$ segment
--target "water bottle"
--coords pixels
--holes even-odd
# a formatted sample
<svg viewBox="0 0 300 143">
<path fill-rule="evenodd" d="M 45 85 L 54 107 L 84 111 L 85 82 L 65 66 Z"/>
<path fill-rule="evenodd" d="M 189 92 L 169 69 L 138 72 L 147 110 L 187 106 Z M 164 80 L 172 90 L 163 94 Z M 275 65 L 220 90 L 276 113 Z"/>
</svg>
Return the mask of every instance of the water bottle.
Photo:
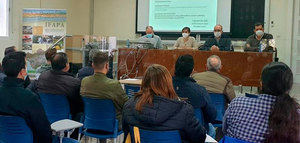
<svg viewBox="0 0 300 143">
<path fill-rule="evenodd" d="M 130 48 L 130 43 L 128 38 L 126 41 L 126 44 L 127 48 Z"/>
</svg>

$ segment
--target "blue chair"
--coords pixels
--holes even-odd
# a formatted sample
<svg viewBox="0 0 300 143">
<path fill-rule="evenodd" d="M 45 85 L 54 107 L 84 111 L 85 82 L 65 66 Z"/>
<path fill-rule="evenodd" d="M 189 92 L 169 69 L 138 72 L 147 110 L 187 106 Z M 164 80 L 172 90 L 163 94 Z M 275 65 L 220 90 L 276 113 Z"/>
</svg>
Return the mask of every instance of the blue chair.
<svg viewBox="0 0 300 143">
<path fill-rule="evenodd" d="M 140 90 L 140 86 L 134 85 L 125 84 L 124 86 L 126 94 L 130 97 L 133 97 L 135 93 L 139 92 Z"/>
<path fill-rule="evenodd" d="M 241 140 L 227 136 L 225 136 L 218 142 L 221 143 L 252 143 L 250 142 L 249 142 Z"/>
<path fill-rule="evenodd" d="M 217 116 L 215 120 L 215 123 L 213 125 L 216 127 L 220 127 L 220 128 L 222 127 L 222 123 L 223 117 L 225 113 L 225 107 L 226 101 L 225 96 L 226 95 L 222 94 L 211 93 L 209 94 L 212 102 L 216 107 L 217 111 Z"/>
<path fill-rule="evenodd" d="M 141 143 L 181 143 L 181 138 L 179 133 L 180 132 L 176 130 L 170 131 L 153 131 L 141 129 L 139 129 L 140 137 L 140 139 Z M 134 142 L 134 137 L 133 127 L 130 127 L 130 131 L 132 135 L 131 136 L 132 141 L 130 142 Z"/>
<path fill-rule="evenodd" d="M 116 119 L 116 115 L 114 105 L 112 101 L 111 100 L 103 99 L 96 99 L 83 97 L 84 105 L 83 129 L 85 129 L 81 132 L 86 136 L 92 137 L 94 138 L 103 139 L 114 138 L 114 142 L 116 142 L 116 138 L 122 133 L 124 133 L 122 131 L 118 131 L 118 120 Z M 99 131 L 99 133 L 91 132 L 91 130 L 95 130 Z M 105 132 L 105 134 L 100 134 L 100 130 L 101 131 Z"/>
<path fill-rule="evenodd" d="M 207 134 L 213 138 L 215 138 L 216 132 L 212 124 L 210 123 L 208 124 L 204 122 L 203 113 L 201 109 L 200 108 L 196 108 L 195 110 L 194 108 L 194 113 L 200 124 L 206 128 L 207 130 Z"/>
<path fill-rule="evenodd" d="M 41 102 L 44 108 L 46 115 L 48 119 L 51 124 L 57 121 L 64 119 L 71 119 L 69 103 L 67 97 L 63 95 L 58 95 L 41 93 L 39 94 Z"/>
<path fill-rule="evenodd" d="M 251 98 L 258 98 L 258 95 L 246 93 L 245 96 Z"/>
<path fill-rule="evenodd" d="M 6 116 L 0 115 L 0 142 L 9 143 L 33 143 L 33 137 L 31 129 L 28 127 L 24 119 L 20 117 L 14 116 Z"/>
<path fill-rule="evenodd" d="M 31 130 L 28 126 L 24 119 L 20 117 L 16 116 L 6 116 L 0 115 L 0 142 L 3 143 L 33 143 L 33 135 Z M 79 142 L 73 139 L 67 138 L 63 138 L 63 143 L 79 143 Z M 58 137 L 54 137 L 53 143 L 59 143 L 59 139 Z"/>
<path fill-rule="evenodd" d="M 196 117 L 202 126 L 205 126 L 204 118 L 203 117 L 203 113 L 201 109 L 200 108 L 196 108 L 195 110 L 194 108 L 194 113 Z"/>
</svg>

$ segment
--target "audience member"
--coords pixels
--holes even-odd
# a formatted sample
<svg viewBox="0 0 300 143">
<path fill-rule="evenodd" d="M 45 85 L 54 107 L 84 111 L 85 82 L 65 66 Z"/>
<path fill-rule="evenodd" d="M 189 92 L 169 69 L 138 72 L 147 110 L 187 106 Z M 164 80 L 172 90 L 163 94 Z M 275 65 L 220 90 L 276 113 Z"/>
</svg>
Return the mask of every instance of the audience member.
<svg viewBox="0 0 300 143">
<path fill-rule="evenodd" d="M 86 66 L 82 68 L 78 71 L 78 78 L 81 80 L 86 77 L 89 76 L 90 76 L 94 74 L 94 70 L 92 66 L 93 55 L 98 51 L 95 49 L 91 49 L 89 53 L 89 55 L 88 62 L 86 62 Z"/>
<path fill-rule="evenodd" d="M 261 77 L 262 85 L 262 93 L 256 97 L 240 97 L 233 100 L 229 106 L 224 116 L 223 127 L 223 131 L 225 135 L 249 142 L 265 143 L 263 142 L 272 143 L 300 143 L 300 116 L 297 110 L 300 108 L 299 104 L 292 98 L 288 96 L 293 84 L 293 75 L 291 69 L 286 64 L 278 62 L 272 62 L 264 67 Z"/>
<path fill-rule="evenodd" d="M 232 81 L 227 77 L 224 76 L 220 74 L 220 71 L 222 67 L 221 60 L 218 56 L 215 55 L 211 55 L 207 60 L 206 68 L 207 70 L 206 72 L 198 73 L 194 74 L 192 77 L 196 80 L 198 84 L 204 86 L 209 93 L 217 93 L 226 95 L 228 103 L 229 102 L 234 98 L 235 98 L 235 93 L 233 87 Z"/>
<path fill-rule="evenodd" d="M 201 49 L 201 50 L 214 51 L 231 51 L 231 39 L 223 33 L 223 26 L 219 24 L 214 27 L 214 35 L 209 37 L 206 41 Z"/>
<path fill-rule="evenodd" d="M 56 53 L 53 57 L 51 61 L 52 69 L 42 73 L 38 78 L 37 89 L 39 93 L 53 94 L 60 95 L 64 95 L 68 98 L 70 106 L 70 111 L 72 115 L 73 119 L 79 121 L 79 118 L 78 113 L 84 112 L 83 111 L 83 103 L 79 93 L 80 91 L 80 80 L 76 78 L 74 78 L 71 74 L 67 72 L 69 69 L 69 64 L 67 56 L 65 53 Z"/>
<path fill-rule="evenodd" d="M 94 74 L 94 70 L 92 66 L 92 59 L 94 54 L 98 51 L 100 51 L 96 49 L 92 49 L 91 51 L 90 49 L 89 55 L 88 62 L 87 62 L 85 67 L 81 68 L 78 72 L 78 77 L 81 81 L 84 77 L 90 76 Z M 110 56 L 109 57 L 109 70 L 106 75 L 108 78 L 113 79 L 113 55 L 112 55 Z"/>
<path fill-rule="evenodd" d="M 17 50 L 18 49 L 14 46 L 10 46 L 10 47 L 5 48 L 4 56 L 5 54 L 5 56 L 10 53 L 16 52 Z"/>
<path fill-rule="evenodd" d="M 142 82 L 141 91 L 136 94 L 134 98 L 130 98 L 124 105 L 123 118 L 123 129 L 126 137 L 129 131 L 130 126 L 135 126 L 143 129 L 150 130 L 179 130 L 183 142 L 204 142 L 206 137 L 206 130 L 201 125 L 195 117 L 193 107 L 189 104 L 183 101 L 180 101 L 179 97 L 177 96 L 173 87 L 171 74 L 169 72 L 166 68 L 160 65 L 150 65 L 144 75 Z"/>
<path fill-rule="evenodd" d="M 7 47 L 5 50 L 4 54 L 5 56 L 11 53 L 13 53 L 17 51 L 17 48 L 14 46 L 10 46 L 12 47 Z M 30 85 L 31 82 L 29 77 L 27 76 L 26 75 L 25 80 L 23 83 L 25 88 L 29 87 L 27 86 Z M 0 71 L 0 86 L 3 84 L 4 80 L 4 79 L 6 76 L 3 72 L 1 73 Z"/>
<path fill-rule="evenodd" d="M 206 128 L 208 131 L 208 124 L 206 123 L 210 123 L 213 122 L 217 114 L 215 113 L 217 112 L 215 107 L 212 103 L 210 97 L 205 88 L 197 84 L 195 80 L 192 78 L 190 76 L 194 68 L 194 61 L 192 56 L 190 55 L 183 55 L 178 58 L 175 65 L 175 75 L 173 78 L 173 85 L 175 90 L 177 94 L 180 98 L 187 98 L 187 101 L 196 109 L 198 108 L 202 110 Z"/>
<path fill-rule="evenodd" d="M 92 76 L 87 77 L 82 80 L 81 86 L 81 90 L 80 92 L 83 97 L 88 97 L 102 99 L 108 99 L 113 101 L 116 111 L 116 116 L 119 121 L 119 129 L 122 129 L 122 114 L 123 106 L 128 99 L 128 97 L 125 92 L 122 88 L 121 84 L 116 80 L 113 80 L 107 77 L 106 75 L 109 70 L 109 58 L 107 54 L 107 53 L 100 52 L 96 52 L 93 56 L 92 65 L 95 74 Z"/>
<path fill-rule="evenodd" d="M 52 138 L 51 133 L 50 124 L 46 116 L 42 105 L 39 100 L 37 96 L 28 90 L 25 89 L 23 85 L 24 79 L 27 75 L 26 70 L 26 63 L 25 58 L 26 54 L 23 52 L 14 52 L 5 56 L 2 62 L 4 72 L 7 76 L 4 80 L 3 86 L 0 89 L 0 114 L 3 115 L 19 116 L 23 118 L 32 131 L 33 135 L 34 143 L 51 143 Z"/>
<path fill-rule="evenodd" d="M 46 63 L 42 65 L 37 69 L 37 73 L 40 74 L 44 72 L 52 69 L 51 65 L 51 61 L 53 57 L 57 52 L 58 51 L 54 48 L 49 48 L 51 49 L 47 49 L 45 52 L 45 57 L 47 61 Z"/>
</svg>

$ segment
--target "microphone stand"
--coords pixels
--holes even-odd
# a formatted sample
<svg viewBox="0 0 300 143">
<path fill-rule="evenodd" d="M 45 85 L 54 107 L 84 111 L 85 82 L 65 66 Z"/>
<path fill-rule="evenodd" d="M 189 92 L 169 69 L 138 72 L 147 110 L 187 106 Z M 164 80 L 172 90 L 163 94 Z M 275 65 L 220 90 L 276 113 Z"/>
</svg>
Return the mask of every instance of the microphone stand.
<svg viewBox="0 0 300 143">
<path fill-rule="evenodd" d="M 49 49 L 55 47 L 56 45 L 67 37 L 72 37 L 72 35 L 65 35 L 63 36 L 54 43 L 47 48 Z"/>
</svg>

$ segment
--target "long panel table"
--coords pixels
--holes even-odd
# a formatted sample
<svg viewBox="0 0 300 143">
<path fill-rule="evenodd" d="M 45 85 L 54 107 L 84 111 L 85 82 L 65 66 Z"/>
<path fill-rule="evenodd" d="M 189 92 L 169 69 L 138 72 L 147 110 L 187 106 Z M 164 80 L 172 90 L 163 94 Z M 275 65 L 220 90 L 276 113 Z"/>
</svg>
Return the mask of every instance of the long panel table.
<svg viewBox="0 0 300 143">
<path fill-rule="evenodd" d="M 223 67 L 222 66 L 221 73 L 228 77 L 232 80 L 234 85 L 251 86 L 256 87 L 260 87 L 260 77 L 263 67 L 267 64 L 273 61 L 273 53 L 269 53 L 265 52 L 263 53 L 247 52 L 213 52 L 209 51 L 187 50 L 188 49 L 180 50 L 164 50 L 146 49 L 142 49 L 120 48 L 118 52 L 118 78 L 123 77 L 131 78 L 142 77 L 148 66 L 155 64 L 160 64 L 164 66 L 174 75 L 175 63 L 177 59 L 180 55 L 189 54 L 193 56 L 195 65 L 194 72 L 202 72 L 206 70 L 206 66 L 207 58 L 212 55 L 218 55 L 221 59 Z"/>
</svg>

